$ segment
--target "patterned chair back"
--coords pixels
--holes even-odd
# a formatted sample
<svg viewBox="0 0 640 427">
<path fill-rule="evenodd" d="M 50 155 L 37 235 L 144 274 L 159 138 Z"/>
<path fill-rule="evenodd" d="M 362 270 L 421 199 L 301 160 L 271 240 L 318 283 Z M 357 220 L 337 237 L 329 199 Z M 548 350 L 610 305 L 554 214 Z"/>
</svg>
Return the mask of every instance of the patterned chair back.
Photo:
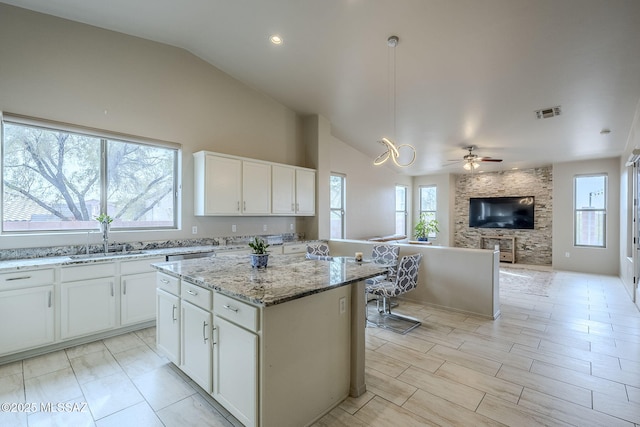
<svg viewBox="0 0 640 427">
<path fill-rule="evenodd" d="M 399 263 L 397 273 L 395 287 L 395 294 L 398 295 L 409 291 L 417 287 L 418 273 L 420 262 L 421 264 L 422 254 L 415 254 L 408 256 L 403 256 Z"/>
<path fill-rule="evenodd" d="M 325 243 L 314 243 L 312 244 L 307 244 L 307 248 L 306 257 L 308 259 L 312 259 L 331 260 L 332 258 L 330 255 L 329 246 Z"/>
<path fill-rule="evenodd" d="M 374 245 L 372 251 L 372 259 L 374 262 L 378 262 L 390 265 L 397 265 L 399 256 L 399 246 L 395 245 Z"/>
</svg>

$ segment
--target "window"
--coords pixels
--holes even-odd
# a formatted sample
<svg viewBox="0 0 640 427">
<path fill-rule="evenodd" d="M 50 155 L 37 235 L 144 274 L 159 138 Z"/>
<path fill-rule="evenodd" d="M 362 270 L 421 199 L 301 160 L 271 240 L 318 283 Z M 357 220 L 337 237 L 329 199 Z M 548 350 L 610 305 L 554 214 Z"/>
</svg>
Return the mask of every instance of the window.
<svg viewBox="0 0 640 427">
<path fill-rule="evenodd" d="M 335 238 L 340 239 L 345 237 L 345 194 L 346 180 L 345 176 L 333 174 L 330 178 L 330 235 L 333 240 Z"/>
<path fill-rule="evenodd" d="M 577 246 L 582 246 L 605 247 L 606 229 L 607 180 L 607 175 L 603 175 L 577 176 L 574 179 L 574 244 Z"/>
<path fill-rule="evenodd" d="M 177 227 L 177 181 L 178 149 L 144 141 L 132 141 L 106 134 L 26 119 L 5 116 L 2 124 L 3 174 L 2 197 L 2 231 L 9 232 L 90 230 L 100 228 L 95 218 L 104 211 L 113 218 L 112 229 L 153 229 Z"/>
<path fill-rule="evenodd" d="M 408 213 L 407 212 L 407 187 L 405 186 L 397 185 L 395 188 L 396 192 L 396 196 L 395 225 L 395 234 L 400 235 L 406 235 L 407 231 L 407 227 L 406 225 Z"/>
<path fill-rule="evenodd" d="M 436 219 L 436 211 L 437 203 L 436 205 L 437 187 L 435 186 L 419 186 L 420 206 L 420 215 L 425 214 L 427 221 L 431 220 Z M 428 237 L 432 237 L 435 238 L 436 236 L 435 232 L 431 232 Z"/>
</svg>

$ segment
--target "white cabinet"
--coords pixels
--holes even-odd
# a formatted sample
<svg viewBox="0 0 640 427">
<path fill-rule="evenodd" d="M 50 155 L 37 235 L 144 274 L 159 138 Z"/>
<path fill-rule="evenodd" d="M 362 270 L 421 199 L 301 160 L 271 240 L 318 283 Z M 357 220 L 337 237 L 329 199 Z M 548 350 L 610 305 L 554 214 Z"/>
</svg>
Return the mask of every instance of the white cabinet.
<svg viewBox="0 0 640 427">
<path fill-rule="evenodd" d="M 315 215 L 315 171 L 301 168 L 277 165 L 272 165 L 272 213 L 280 215 Z"/>
<path fill-rule="evenodd" d="M 61 339 L 67 339 L 111 329 L 116 325 L 115 294 L 115 281 L 113 277 L 93 279 L 71 282 L 65 282 L 61 284 Z"/>
<path fill-rule="evenodd" d="M 32 286 L 24 288 L 0 291 L 0 355 L 52 343 L 55 337 L 54 332 L 54 314 L 53 301 L 54 285 Z M 15 277 L 28 277 L 23 274 Z"/>
<path fill-rule="evenodd" d="M 180 365 L 180 316 L 181 314 L 179 297 L 171 294 L 158 288 L 156 292 L 157 310 L 156 335 L 156 345 L 157 349 L 176 365 Z"/>
<path fill-rule="evenodd" d="M 242 186 L 242 162 L 238 159 L 213 155 L 205 152 L 194 153 L 194 215 L 237 215 L 241 213 L 240 209 Z"/>
<path fill-rule="evenodd" d="M 219 154 L 210 152 L 202 151 L 194 154 L 194 215 L 259 215 L 263 216 L 274 215 L 315 215 L 315 170 Z"/>
<path fill-rule="evenodd" d="M 212 392 L 212 349 L 211 345 L 212 323 L 212 313 L 182 299 L 181 304 L 181 363 L 180 368 L 208 393 Z"/>
<path fill-rule="evenodd" d="M 267 215 L 271 213 L 271 165 L 266 163 L 242 161 L 242 213 L 254 215 Z"/>
<path fill-rule="evenodd" d="M 154 262 L 160 262 L 164 260 L 163 258 L 146 258 L 141 260 L 127 261 L 121 262 L 121 275 L 120 282 L 121 286 L 120 323 L 122 326 L 155 320 L 156 315 L 155 291 L 156 289 L 156 274 L 154 269 L 149 265 Z"/>
<path fill-rule="evenodd" d="M 296 214 L 301 215 L 306 215 L 311 216 L 315 215 L 315 171 L 297 168 L 296 171 Z"/>
<path fill-rule="evenodd" d="M 248 427 L 256 425 L 258 405 L 257 396 L 258 389 L 257 385 L 258 371 L 258 336 L 216 315 L 214 331 L 214 384 L 213 397 L 221 404 L 244 425 Z"/>
</svg>

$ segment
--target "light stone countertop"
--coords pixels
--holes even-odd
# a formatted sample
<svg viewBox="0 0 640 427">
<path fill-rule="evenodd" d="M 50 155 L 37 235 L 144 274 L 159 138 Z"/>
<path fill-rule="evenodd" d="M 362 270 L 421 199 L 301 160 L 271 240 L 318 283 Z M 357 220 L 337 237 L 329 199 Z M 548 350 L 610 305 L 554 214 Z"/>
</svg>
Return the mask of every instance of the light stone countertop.
<svg viewBox="0 0 640 427">
<path fill-rule="evenodd" d="M 185 280 L 200 286 L 212 289 L 229 296 L 244 300 L 256 305 L 269 306 L 300 298 L 383 274 L 387 271 L 386 267 L 365 261 L 357 264 L 352 258 L 335 257 L 333 261 L 306 260 L 304 254 L 282 255 L 270 255 L 267 269 L 252 269 L 248 255 L 225 254 L 210 258 L 201 258 L 152 264 L 159 271 Z"/>
<path fill-rule="evenodd" d="M 216 254 L 221 254 L 230 250 L 234 250 L 247 249 L 247 244 L 235 246 L 201 246 L 179 247 L 155 249 L 144 250 L 128 252 L 111 252 L 107 255 L 97 254 L 73 256 L 60 256 L 28 258 L 21 259 L 0 261 L 0 273 L 30 269 L 62 266 L 77 265 L 119 260 L 131 260 L 178 254 L 185 254 L 207 252 L 216 252 Z"/>
</svg>

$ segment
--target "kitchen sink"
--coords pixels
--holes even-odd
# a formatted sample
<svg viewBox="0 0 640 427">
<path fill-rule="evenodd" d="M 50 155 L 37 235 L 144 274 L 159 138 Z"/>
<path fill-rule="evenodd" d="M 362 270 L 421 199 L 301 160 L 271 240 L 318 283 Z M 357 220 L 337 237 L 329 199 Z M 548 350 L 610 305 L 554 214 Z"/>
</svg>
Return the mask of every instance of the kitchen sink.
<svg viewBox="0 0 640 427">
<path fill-rule="evenodd" d="M 68 256 L 72 259 L 79 260 L 84 259 L 107 258 L 117 257 L 121 257 L 139 254 L 145 254 L 147 251 L 124 251 L 126 252 L 119 251 L 109 252 L 105 253 L 101 252 L 100 253 L 82 254 Z"/>
</svg>

